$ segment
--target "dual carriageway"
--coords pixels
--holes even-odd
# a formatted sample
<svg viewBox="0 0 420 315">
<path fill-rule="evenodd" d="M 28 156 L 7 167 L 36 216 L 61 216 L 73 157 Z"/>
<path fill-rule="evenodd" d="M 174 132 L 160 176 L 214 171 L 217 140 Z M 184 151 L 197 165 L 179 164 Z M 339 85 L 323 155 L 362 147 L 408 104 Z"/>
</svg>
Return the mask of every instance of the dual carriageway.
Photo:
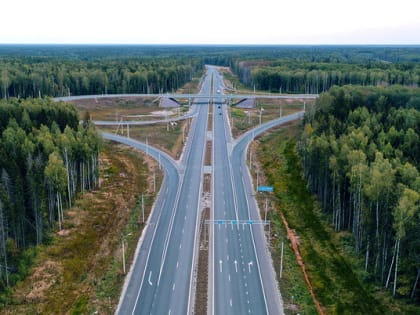
<svg viewBox="0 0 420 315">
<path fill-rule="evenodd" d="M 245 157 L 248 146 L 255 136 L 273 127 L 303 117 L 303 111 L 265 123 L 233 140 L 227 112 L 227 104 L 232 97 L 222 94 L 218 90 L 224 86 L 223 80 L 215 67 L 209 66 L 199 94 L 179 96 L 192 98 L 190 117 L 193 117 L 189 136 L 180 161 L 175 161 L 166 154 L 148 145 L 129 138 L 103 132 L 104 138 L 129 145 L 145 152 L 160 161 L 166 173 L 152 213 L 139 242 L 134 261 L 126 280 L 116 314 L 194 314 L 194 305 L 201 209 L 200 203 L 202 195 L 206 142 L 210 136 L 212 142 L 211 193 L 212 198 L 209 224 L 208 314 L 283 314 L 283 306 L 263 227 L 261 220 L 256 202 L 252 195 L 254 190 Z M 212 108 L 212 131 L 208 131 L 209 108 Z M 315 95 L 296 95 L 295 98 L 315 98 Z M 193 101 L 200 98 L 200 106 Z M 234 98 L 244 98 L 243 94 Z M 210 102 L 218 105 L 210 107 Z"/>
</svg>

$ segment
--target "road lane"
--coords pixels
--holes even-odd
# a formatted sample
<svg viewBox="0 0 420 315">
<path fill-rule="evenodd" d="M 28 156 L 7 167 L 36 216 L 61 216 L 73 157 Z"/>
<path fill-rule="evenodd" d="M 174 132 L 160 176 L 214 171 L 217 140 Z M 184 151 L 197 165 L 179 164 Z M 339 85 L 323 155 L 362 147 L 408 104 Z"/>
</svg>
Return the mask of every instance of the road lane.
<svg viewBox="0 0 420 315">
<path fill-rule="evenodd" d="M 212 219 L 214 223 L 211 230 L 213 243 L 211 247 L 212 251 L 210 266 L 214 278 L 208 287 L 212 288 L 209 310 L 211 314 L 280 314 L 284 313 L 282 300 L 278 287 L 275 273 L 267 243 L 263 225 L 254 223 L 261 221 L 257 204 L 253 196 L 254 192 L 250 175 L 246 162 L 246 153 L 248 145 L 256 136 L 273 127 L 303 117 L 303 112 L 283 117 L 261 125 L 246 133 L 237 140 L 232 140 L 226 105 L 214 106 L 213 124 L 214 128 L 213 159 L 214 163 L 213 178 L 214 203 Z M 215 85 L 224 86 L 220 78 L 215 74 Z M 234 225 L 237 220 L 242 223 L 255 222 L 252 224 Z M 217 220 L 225 220 L 220 225 Z M 219 99 L 220 104 L 224 101 Z"/>
<path fill-rule="evenodd" d="M 267 314 L 263 288 L 262 290 L 254 247 L 251 237 L 251 230 L 249 225 L 239 225 L 236 221 L 248 218 L 240 214 L 246 209 L 240 196 L 237 195 L 238 183 L 234 180 L 233 165 L 228 149 L 231 139 L 231 135 L 227 116 L 226 105 L 222 104 L 222 99 L 215 96 L 216 104 L 214 108 L 213 123 L 214 129 L 213 146 L 214 168 L 213 172 L 214 176 L 214 204 L 213 208 L 215 225 L 213 226 L 214 258 L 213 264 L 214 284 L 214 305 L 211 312 L 215 314 Z M 224 85 L 219 75 L 215 73 L 214 86 Z M 218 220 L 225 220 L 223 224 L 219 224 Z"/>
<path fill-rule="evenodd" d="M 176 166 L 178 178 L 178 182 L 172 181 L 167 190 L 161 190 L 163 200 L 161 214 L 155 222 L 156 228 L 146 237 L 149 241 L 148 248 L 142 245 L 139 253 L 141 257 L 138 260 L 143 262 L 143 268 L 134 265 L 133 270 L 143 270 L 138 273 L 133 272 L 126 289 L 121 299 L 121 306 L 117 314 L 185 314 L 189 313 L 193 304 L 192 300 L 193 268 L 196 252 L 196 246 L 199 206 L 205 145 L 205 138 L 207 127 L 208 106 L 201 106 L 193 105 L 197 114 L 192 123 L 186 146 L 183 154 L 182 163 Z M 202 93 L 209 93 L 211 80 L 207 79 L 203 82 Z"/>
<path fill-rule="evenodd" d="M 154 205 L 154 209 L 147 223 L 137 250 L 133 264 L 127 277 L 130 281 L 127 282 L 123 291 L 122 298 L 117 309 L 117 314 L 131 314 L 135 306 L 138 295 L 139 289 L 146 277 L 147 282 L 151 284 L 153 273 L 146 274 L 146 266 L 151 257 L 155 257 L 157 253 L 153 252 L 151 244 L 155 242 L 161 242 L 160 238 L 164 235 L 164 226 L 168 225 L 170 220 L 170 216 L 179 188 L 180 180 L 178 166 L 174 160 L 165 153 L 147 145 L 131 139 L 113 134 L 106 133 L 102 133 L 103 138 L 128 145 L 146 152 L 157 160 L 161 161 L 165 174 L 161 187 L 161 190 Z"/>
<path fill-rule="evenodd" d="M 210 314 L 281 314 L 283 310 L 262 228 L 245 224 L 240 225 L 231 223 L 238 220 L 259 219 L 255 202 L 249 195 L 252 189 L 245 161 L 246 148 L 254 135 L 273 126 L 266 124 L 234 141 L 231 136 L 225 104 L 218 107 L 217 101 L 222 102 L 215 93 L 214 99 L 217 103 L 213 107 L 213 208 L 211 219 L 229 220 L 230 224 L 216 224 L 211 227 L 210 262 L 209 291 L 210 297 L 209 310 Z M 181 162 L 174 162 L 162 154 L 160 158 L 165 170 L 165 178 L 141 246 L 123 295 L 117 314 L 188 314 L 192 311 L 193 299 L 192 289 L 194 282 L 193 275 L 198 229 L 200 200 L 208 116 L 208 106 L 194 105 L 197 114 L 193 121 L 188 139 Z M 202 86 L 202 93 L 209 94 L 212 80 L 214 90 L 224 84 L 214 68 L 210 67 Z M 158 160 L 161 153 L 144 144 L 137 145 L 142 150 L 147 151 Z M 269 293 L 270 299 L 276 300 L 267 302 L 266 295 L 268 290 L 274 289 L 274 293 Z M 110 138 L 118 136 L 106 134 Z M 276 120 L 273 125 L 280 123 Z M 133 141 L 126 138 L 126 142 Z"/>
</svg>

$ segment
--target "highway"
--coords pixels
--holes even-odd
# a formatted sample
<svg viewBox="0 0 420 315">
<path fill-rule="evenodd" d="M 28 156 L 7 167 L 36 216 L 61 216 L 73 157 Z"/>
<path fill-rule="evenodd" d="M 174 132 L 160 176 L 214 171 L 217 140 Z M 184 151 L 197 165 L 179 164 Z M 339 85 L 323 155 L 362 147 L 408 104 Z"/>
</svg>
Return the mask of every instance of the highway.
<svg viewBox="0 0 420 315">
<path fill-rule="evenodd" d="M 208 106 L 199 106 L 196 117 L 193 121 L 187 143 L 184 150 L 182 162 L 178 165 L 165 161 L 167 168 L 165 178 L 168 177 L 161 189 L 158 201 L 150 221 L 142 243 L 138 252 L 138 256 L 132 268 L 117 311 L 118 314 L 189 314 L 193 304 L 193 264 L 195 260 L 197 251 L 196 244 L 199 214 L 199 205 L 201 190 L 202 173 L 207 125 Z M 203 84 L 202 89 L 203 93 L 208 93 L 211 83 L 209 78 Z M 143 147 L 143 151 L 148 148 Z M 153 153 L 155 158 L 157 153 Z"/>
<path fill-rule="evenodd" d="M 251 235 L 251 225 L 232 223 L 249 217 L 242 212 L 247 211 L 238 197 L 238 182 L 234 179 L 232 161 L 228 151 L 228 145 L 231 141 L 230 128 L 228 124 L 226 104 L 214 106 L 213 124 L 214 128 L 213 157 L 214 164 L 213 177 L 213 215 L 212 244 L 213 254 L 212 269 L 214 283 L 212 286 L 213 308 L 209 313 L 218 314 L 268 314 L 263 288 L 261 283 L 254 244 Z M 216 103 L 222 100 L 216 98 Z"/>
<path fill-rule="evenodd" d="M 303 112 L 277 119 L 257 127 L 235 140 L 232 139 L 225 101 L 219 93 L 214 91 L 224 88 L 222 78 L 214 67 L 209 67 L 201 89 L 202 93 L 213 95 L 212 198 L 212 206 L 210 232 L 208 314 L 283 314 L 282 302 L 257 206 L 253 197 L 254 191 L 247 166 L 245 157 L 248 144 L 259 134 L 272 127 L 301 117 Z M 165 174 L 161 189 L 138 246 L 135 259 L 127 278 L 116 314 L 191 314 L 194 306 L 194 270 L 198 252 L 197 246 L 203 170 L 209 106 L 193 105 L 194 118 L 181 161 L 177 162 L 166 154 L 143 143 L 124 137 L 103 133 L 104 138 L 133 146 L 151 155 L 162 164 Z"/>
<path fill-rule="evenodd" d="M 209 314 L 283 314 L 283 307 L 263 232 L 263 226 L 256 223 L 261 223 L 255 202 L 252 196 L 253 190 L 245 162 L 245 154 L 248 143 L 252 138 L 244 136 L 241 141 L 235 142 L 232 139 L 226 108 L 222 97 L 214 99 L 218 105 L 214 106 L 213 125 L 213 159 L 214 163 L 213 176 L 213 208 L 211 220 L 211 230 L 210 277 L 210 293 Z M 222 79 L 215 73 L 214 86 L 223 86 Z M 253 130 L 254 134 L 259 130 Z"/>
</svg>

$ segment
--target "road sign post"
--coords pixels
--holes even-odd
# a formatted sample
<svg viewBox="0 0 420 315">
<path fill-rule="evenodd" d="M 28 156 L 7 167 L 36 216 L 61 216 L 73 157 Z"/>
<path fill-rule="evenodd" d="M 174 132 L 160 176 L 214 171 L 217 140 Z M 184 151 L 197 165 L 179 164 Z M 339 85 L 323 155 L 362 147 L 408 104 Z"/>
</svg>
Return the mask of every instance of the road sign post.
<svg viewBox="0 0 420 315">
<path fill-rule="evenodd" d="M 274 190 L 273 186 L 258 186 L 257 189 L 258 192 L 274 192 Z"/>
</svg>

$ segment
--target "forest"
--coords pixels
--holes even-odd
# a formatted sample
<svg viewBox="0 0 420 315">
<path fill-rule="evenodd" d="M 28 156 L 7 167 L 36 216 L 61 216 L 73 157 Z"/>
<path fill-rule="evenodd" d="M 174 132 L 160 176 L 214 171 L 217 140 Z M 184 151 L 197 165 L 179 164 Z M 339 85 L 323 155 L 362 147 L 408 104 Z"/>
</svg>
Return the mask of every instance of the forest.
<svg viewBox="0 0 420 315">
<path fill-rule="evenodd" d="M 313 93 L 320 94 L 315 106 L 306 114 L 298 146 L 308 187 L 317 195 L 325 215 L 338 233 L 350 232 L 352 248 L 363 264 L 367 281 L 378 283 L 395 295 L 420 303 L 420 195 L 419 159 L 420 155 L 420 46 L 140 46 L 0 45 L 0 210 L 0 291 L 17 282 L 30 264 L 30 248 L 34 245 L 48 243 L 51 232 L 61 229 L 64 209 L 71 206 L 77 193 L 95 187 L 98 183 L 98 158 L 101 141 L 88 119 L 80 124 L 76 110 L 71 105 L 53 101 L 50 97 L 74 95 L 128 93 L 163 93 L 175 91 L 193 78 L 201 75 L 206 64 L 229 66 L 245 88 L 279 93 Z"/>
<path fill-rule="evenodd" d="M 292 93 L 320 93 L 335 85 L 357 84 L 386 86 L 396 84 L 415 86 L 420 85 L 420 48 L 415 46 L 210 46 L 145 46 L 55 45 L 0 45 L 0 98 L 14 97 L 21 98 L 31 97 L 131 93 L 164 93 L 174 91 L 193 78 L 202 73 L 205 64 L 210 64 L 230 67 L 245 86 L 271 92 Z"/>
<path fill-rule="evenodd" d="M 304 127 L 299 143 L 305 177 L 311 191 L 317 194 L 324 212 L 329 216 L 331 224 L 337 232 L 348 231 L 352 234 L 354 250 L 363 262 L 364 269 L 369 275 L 367 279 L 373 280 L 390 289 L 394 296 L 420 301 L 419 279 L 420 275 L 420 243 L 418 238 L 420 231 L 420 176 L 419 172 L 420 160 L 420 89 L 400 86 L 381 87 L 345 86 L 331 88 L 328 92 L 322 93 L 316 103 L 315 108 L 306 115 Z"/>
<path fill-rule="evenodd" d="M 291 58 L 268 60 L 260 60 L 236 61 L 233 68 L 235 72 L 240 78 L 242 83 L 251 88 L 255 87 L 256 89 L 282 93 L 307 93 L 316 94 L 327 91 L 333 86 L 341 86 L 349 84 L 367 86 L 388 86 L 397 84 L 406 86 L 415 87 L 420 86 L 420 67 L 419 63 L 415 61 L 393 62 L 386 60 L 360 58 L 360 54 L 356 54 L 351 58 L 342 59 L 331 56 L 328 58 L 320 58 L 317 60 L 303 60 L 295 58 Z"/>
<path fill-rule="evenodd" d="M 77 193 L 94 188 L 98 185 L 98 162 L 101 140 L 93 124 L 87 119 L 80 125 L 78 114 L 74 106 L 61 102 L 56 102 L 50 98 L 20 100 L 13 98 L 6 100 L 0 100 L 0 228 L 0 292 L 15 283 L 24 276 L 33 254 L 30 249 L 35 245 L 48 243 L 51 231 L 61 230 L 64 216 L 64 209 L 70 207 Z"/>
<path fill-rule="evenodd" d="M 200 60 L 173 55 L 167 56 L 163 53 L 160 55 L 152 51 L 148 54 L 136 54 L 129 49 L 121 49 L 110 47 L 101 50 L 94 46 L 78 49 L 72 46 L 52 46 L 30 47 L 0 46 L 0 98 L 14 97 L 19 98 L 51 96 L 53 97 L 75 95 L 113 94 L 132 93 L 160 93 L 171 92 L 179 88 L 203 70 L 203 66 Z"/>
</svg>

